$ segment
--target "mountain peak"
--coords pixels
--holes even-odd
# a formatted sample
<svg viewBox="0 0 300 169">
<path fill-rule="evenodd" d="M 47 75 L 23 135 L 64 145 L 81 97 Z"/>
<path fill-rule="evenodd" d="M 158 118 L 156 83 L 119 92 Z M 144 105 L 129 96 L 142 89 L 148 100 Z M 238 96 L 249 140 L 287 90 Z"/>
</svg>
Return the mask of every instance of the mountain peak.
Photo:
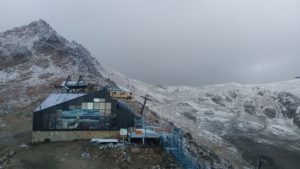
<svg viewBox="0 0 300 169">
<path fill-rule="evenodd" d="M 0 33 L 0 38 L 9 40 L 14 39 L 13 36 L 18 37 L 17 39 L 27 38 L 31 38 L 35 36 L 43 37 L 47 37 L 54 34 L 57 34 L 55 30 L 45 21 L 41 19 L 40 20 L 34 21 L 26 25 L 20 27 L 16 27 L 12 29 L 8 30 L 4 32 Z"/>
<path fill-rule="evenodd" d="M 41 19 L 40 20 L 34 21 L 32 22 L 27 25 L 20 27 L 20 28 L 24 30 L 25 29 L 29 34 L 38 35 L 41 37 L 44 37 L 51 34 L 57 34 L 55 30 L 45 21 Z"/>
<path fill-rule="evenodd" d="M 89 51 L 77 42 L 70 42 L 58 33 L 44 20 L 37 20 L 26 25 L 14 28 L 1 33 L 0 34 L 0 87 L 1 85 L 0 92 L 1 93 L 0 100 L 10 100 L 4 105 L 0 104 L 0 112 L 10 111 L 9 107 L 16 107 L 28 104 L 27 99 L 34 100 L 39 99 L 43 95 L 47 95 L 52 88 L 51 84 L 59 83 L 69 75 L 76 77 L 83 75 L 86 81 L 93 84 L 97 84 L 97 86 L 104 86 L 114 83 L 102 75 L 98 70 L 103 70 L 98 62 L 91 55 Z M 43 92 L 35 93 L 35 89 L 43 86 Z M 22 92 L 13 93 L 17 89 L 22 89 Z M 21 104 L 14 105 L 16 101 Z"/>
<path fill-rule="evenodd" d="M 33 28 L 38 27 L 42 28 L 46 28 L 53 29 L 51 27 L 45 20 L 39 19 L 40 20 L 34 21 L 28 24 L 28 27 Z"/>
</svg>

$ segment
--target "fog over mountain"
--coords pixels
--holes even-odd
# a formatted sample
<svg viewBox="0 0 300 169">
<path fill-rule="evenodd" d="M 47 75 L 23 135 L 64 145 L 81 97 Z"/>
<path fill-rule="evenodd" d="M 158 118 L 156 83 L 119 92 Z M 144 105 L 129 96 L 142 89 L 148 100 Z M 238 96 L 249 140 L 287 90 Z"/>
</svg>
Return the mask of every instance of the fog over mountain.
<svg viewBox="0 0 300 169">
<path fill-rule="evenodd" d="M 235 81 L 242 83 L 260 83 L 290 79 L 299 74 L 300 52 L 299 44 L 300 40 L 300 0 L 254 0 L 250 1 L 232 0 L 221 1 L 211 0 L 173 1 L 169 0 L 163 1 L 145 1 L 137 0 L 115 1 L 74 1 L 70 0 L 60 1 L 47 0 L 39 1 L 1 0 L 0 5 L 0 32 L 39 19 L 47 20 L 55 29 L 68 39 L 75 39 L 86 47 L 98 60 L 132 78 L 154 84 L 181 84 L 196 85 L 223 83 Z"/>
</svg>

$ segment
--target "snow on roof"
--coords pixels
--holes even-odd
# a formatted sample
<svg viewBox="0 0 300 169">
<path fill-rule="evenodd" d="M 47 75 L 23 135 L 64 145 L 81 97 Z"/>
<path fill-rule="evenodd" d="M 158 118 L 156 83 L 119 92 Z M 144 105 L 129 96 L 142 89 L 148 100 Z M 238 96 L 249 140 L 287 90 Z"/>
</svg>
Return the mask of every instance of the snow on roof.
<svg viewBox="0 0 300 169">
<path fill-rule="evenodd" d="M 83 81 L 78 81 L 80 82 L 76 81 L 68 81 L 66 85 L 66 81 L 63 81 L 61 85 L 62 86 L 66 86 L 64 85 L 69 86 L 75 86 L 79 85 L 77 86 L 87 85 L 87 83 Z"/>
<path fill-rule="evenodd" d="M 120 91 L 129 92 L 131 91 L 126 88 L 120 87 L 109 87 L 108 90 L 113 91 Z"/>
<path fill-rule="evenodd" d="M 59 104 L 72 99 L 79 97 L 84 95 L 85 94 L 80 94 L 76 93 L 78 94 L 68 93 L 61 93 L 59 94 L 51 94 L 44 100 L 40 106 L 36 108 L 36 111 L 48 108 L 49 107 Z"/>
</svg>

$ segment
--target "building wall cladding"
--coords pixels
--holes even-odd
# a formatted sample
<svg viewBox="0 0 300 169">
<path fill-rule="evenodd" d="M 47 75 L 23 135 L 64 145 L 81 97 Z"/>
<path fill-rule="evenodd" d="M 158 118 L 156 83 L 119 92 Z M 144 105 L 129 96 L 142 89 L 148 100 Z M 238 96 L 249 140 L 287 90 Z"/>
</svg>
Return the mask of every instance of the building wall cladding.
<svg viewBox="0 0 300 169">
<path fill-rule="evenodd" d="M 130 127 L 134 125 L 134 120 L 136 116 L 133 112 L 120 106 L 118 101 L 111 98 L 107 89 L 103 89 L 96 92 L 81 96 L 77 98 L 64 102 L 48 108 L 37 111 L 33 113 L 33 131 L 68 131 L 72 130 L 77 131 L 75 130 L 83 131 L 88 130 L 88 131 L 92 130 L 99 131 L 111 131 L 115 130 L 116 131 L 122 128 L 126 128 Z M 53 128 L 49 127 L 49 120 L 54 116 L 56 116 L 57 110 L 62 110 L 66 111 L 70 110 L 70 106 L 80 106 L 84 102 L 93 102 L 95 98 L 103 98 L 107 102 L 111 103 L 111 113 L 113 118 L 107 118 L 107 119 L 111 125 L 110 127 L 106 127 L 88 128 L 79 128 L 81 127 L 71 129 Z"/>
<path fill-rule="evenodd" d="M 82 140 L 94 138 L 120 138 L 119 131 L 33 131 L 32 134 L 32 142 L 42 142 L 47 140 L 52 141 L 65 141 Z"/>
</svg>

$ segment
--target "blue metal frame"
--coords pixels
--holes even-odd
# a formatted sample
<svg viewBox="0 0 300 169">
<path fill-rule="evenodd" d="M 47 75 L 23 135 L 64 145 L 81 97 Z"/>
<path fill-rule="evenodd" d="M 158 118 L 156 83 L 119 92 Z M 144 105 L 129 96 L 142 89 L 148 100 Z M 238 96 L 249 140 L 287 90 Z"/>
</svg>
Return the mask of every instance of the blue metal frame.
<svg viewBox="0 0 300 169">
<path fill-rule="evenodd" d="M 175 128 L 171 134 L 169 135 L 161 135 L 161 139 L 160 139 L 162 147 L 167 151 L 171 153 L 183 169 L 200 169 L 198 165 L 191 159 L 193 158 L 188 158 L 183 151 L 182 146 L 182 138 L 180 130 L 181 129 Z"/>
<path fill-rule="evenodd" d="M 174 128 L 171 134 L 165 134 L 161 133 L 160 142 L 162 147 L 167 151 L 171 153 L 179 164 L 180 164 L 181 168 L 186 169 L 200 169 L 200 168 L 194 160 L 193 160 L 190 155 L 190 158 L 186 156 L 182 148 L 182 136 L 181 132 L 179 128 Z M 143 128 L 147 126 L 145 123 L 144 118 L 142 117 L 136 117 L 135 120 L 135 127 L 138 127 Z M 119 101 L 118 102 L 119 106 L 125 109 L 130 112 L 132 112 L 132 110 L 125 104 Z M 129 134 L 129 138 L 130 140 L 130 136 Z"/>
</svg>

